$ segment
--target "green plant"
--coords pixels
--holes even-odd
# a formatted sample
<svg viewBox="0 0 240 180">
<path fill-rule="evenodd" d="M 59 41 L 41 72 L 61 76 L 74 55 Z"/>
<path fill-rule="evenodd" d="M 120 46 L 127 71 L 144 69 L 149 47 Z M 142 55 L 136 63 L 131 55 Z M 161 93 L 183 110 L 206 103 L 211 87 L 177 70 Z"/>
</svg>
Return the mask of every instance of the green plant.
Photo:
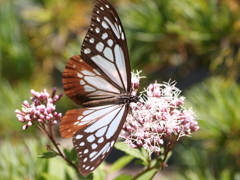
<svg viewBox="0 0 240 180">
<path fill-rule="evenodd" d="M 239 151 L 240 133 L 240 113 L 238 109 L 240 102 L 240 86 L 236 83 L 227 81 L 226 78 L 220 77 L 212 77 L 186 91 L 185 95 L 187 96 L 188 102 L 187 104 L 191 105 L 197 112 L 199 118 L 200 118 L 199 122 L 200 130 L 192 137 L 197 141 L 188 143 L 189 148 L 185 149 L 187 145 L 185 144 L 176 148 L 178 154 L 180 164 L 185 170 L 180 174 L 185 174 L 185 178 L 189 172 L 194 174 L 200 179 L 224 179 L 223 177 L 230 179 L 235 179 L 239 178 L 240 171 L 239 167 L 240 149 Z M 188 169 L 194 170 L 192 172 Z M 188 163 L 181 163 L 186 162 Z"/>
<path fill-rule="evenodd" d="M 4 179 L 19 180 L 17 179 L 26 180 L 32 179 L 41 180 L 45 180 L 41 175 L 42 173 L 47 172 L 48 166 L 48 161 L 40 160 L 37 157 L 38 153 L 40 153 L 43 149 L 43 144 L 46 143 L 46 140 L 41 138 L 37 140 L 29 138 L 25 140 L 23 139 L 20 140 L 7 138 L 1 140 L 1 145 L 0 154 L 1 158 L 0 165 L 0 179 Z"/>
</svg>

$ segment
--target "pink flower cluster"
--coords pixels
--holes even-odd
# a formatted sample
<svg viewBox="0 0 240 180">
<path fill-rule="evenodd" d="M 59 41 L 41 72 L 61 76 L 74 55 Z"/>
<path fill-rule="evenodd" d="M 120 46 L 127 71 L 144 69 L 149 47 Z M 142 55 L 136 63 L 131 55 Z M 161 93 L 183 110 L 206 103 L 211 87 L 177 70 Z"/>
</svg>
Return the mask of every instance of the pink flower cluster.
<svg viewBox="0 0 240 180">
<path fill-rule="evenodd" d="M 162 84 L 156 83 L 149 85 L 146 90 L 142 93 L 140 102 L 136 103 L 131 103 L 131 112 L 128 116 L 122 130 L 121 135 L 125 140 L 125 142 L 134 148 L 138 148 L 142 147 L 151 153 L 154 152 L 160 152 L 162 147 L 166 144 L 170 142 L 173 146 L 180 138 L 184 136 L 189 136 L 193 132 L 199 130 L 198 122 L 195 120 L 196 116 L 190 107 L 190 110 L 183 107 L 185 98 L 179 95 L 181 91 L 176 87 L 174 83 L 164 83 Z"/>
<path fill-rule="evenodd" d="M 16 116 L 20 122 L 25 123 L 25 125 L 23 125 L 23 130 L 27 129 L 30 126 L 37 126 L 37 127 L 42 129 L 45 125 L 50 126 L 58 123 L 56 121 L 60 121 L 62 117 L 62 114 L 60 113 L 55 112 L 56 109 L 54 103 L 59 100 L 62 96 L 64 94 L 56 95 L 56 88 L 54 88 L 52 92 L 51 97 L 45 88 L 43 92 L 37 92 L 33 90 L 31 90 L 31 94 L 34 96 L 30 98 L 32 102 L 31 104 L 27 101 L 25 100 L 22 105 L 22 111 L 18 110 L 19 109 L 15 110 Z"/>
</svg>

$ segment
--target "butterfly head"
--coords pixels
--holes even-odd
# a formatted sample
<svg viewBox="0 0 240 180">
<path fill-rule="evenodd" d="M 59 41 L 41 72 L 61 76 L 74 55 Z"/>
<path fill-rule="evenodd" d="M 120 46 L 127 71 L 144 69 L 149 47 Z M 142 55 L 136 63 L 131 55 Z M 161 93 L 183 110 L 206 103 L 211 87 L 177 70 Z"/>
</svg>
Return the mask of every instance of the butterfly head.
<svg viewBox="0 0 240 180">
<path fill-rule="evenodd" d="M 140 102 L 140 100 L 139 96 L 130 96 L 129 98 L 130 102 L 134 102 L 135 103 Z"/>
</svg>

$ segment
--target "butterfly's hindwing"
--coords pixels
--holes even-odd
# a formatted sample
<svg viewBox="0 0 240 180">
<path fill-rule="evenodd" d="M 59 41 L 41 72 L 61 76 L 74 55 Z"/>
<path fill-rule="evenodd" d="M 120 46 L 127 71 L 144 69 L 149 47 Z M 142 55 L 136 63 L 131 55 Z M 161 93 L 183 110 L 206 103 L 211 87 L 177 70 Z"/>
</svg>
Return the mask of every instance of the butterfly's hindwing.
<svg viewBox="0 0 240 180">
<path fill-rule="evenodd" d="M 91 120 L 94 116 L 94 120 L 86 126 L 75 133 L 73 139 L 73 143 L 75 148 L 78 153 L 78 157 L 79 169 L 82 175 L 87 175 L 96 168 L 97 168 L 100 163 L 105 159 L 112 149 L 122 128 L 124 122 L 126 118 L 128 110 L 128 104 L 123 104 L 119 105 L 109 105 L 101 109 L 104 114 L 95 111 L 98 107 L 90 108 L 86 109 L 84 113 L 88 114 L 84 118 Z M 90 114 L 93 109 L 96 114 Z"/>
<path fill-rule="evenodd" d="M 112 6 L 107 1 L 103 0 L 99 0 L 96 4 L 93 11 L 91 24 L 86 36 L 83 42 L 81 52 L 82 53 L 81 57 L 94 67 L 99 70 L 101 74 L 106 76 L 106 78 L 110 80 L 112 84 L 122 90 L 122 92 L 130 92 L 130 87 L 128 83 L 130 80 L 130 71 L 129 58 L 126 40 L 124 31 L 120 20 L 117 14 Z"/>
</svg>

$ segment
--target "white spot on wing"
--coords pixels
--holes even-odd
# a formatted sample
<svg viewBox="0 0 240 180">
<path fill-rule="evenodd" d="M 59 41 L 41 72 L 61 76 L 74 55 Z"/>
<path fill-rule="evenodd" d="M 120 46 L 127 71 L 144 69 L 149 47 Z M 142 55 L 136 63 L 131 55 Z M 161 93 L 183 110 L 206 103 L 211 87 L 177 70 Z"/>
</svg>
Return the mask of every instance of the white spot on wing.
<svg viewBox="0 0 240 180">
<path fill-rule="evenodd" d="M 82 73 L 83 74 L 89 76 L 95 76 L 95 74 L 89 71 L 85 70 L 81 71 Z"/>
<path fill-rule="evenodd" d="M 78 116 L 78 120 L 81 120 L 83 117 L 84 116 Z"/>
<path fill-rule="evenodd" d="M 112 141 L 111 143 L 111 147 L 113 147 L 113 146 L 115 142 L 116 141 Z"/>
<path fill-rule="evenodd" d="M 92 149 L 96 149 L 97 147 L 97 145 L 98 144 L 94 143 L 91 145 Z"/>
<path fill-rule="evenodd" d="M 124 86 L 126 89 L 127 87 L 127 80 L 126 69 L 125 58 L 122 50 L 120 46 L 118 45 L 117 44 L 114 48 L 114 52 L 116 59 L 115 59 L 117 66 L 118 67 L 123 80 Z"/>
<path fill-rule="evenodd" d="M 85 85 L 85 82 L 82 80 L 80 80 L 80 84 L 83 85 Z"/>
<path fill-rule="evenodd" d="M 77 125 L 80 126 L 84 125 L 89 123 L 88 122 L 81 122 Z"/>
<path fill-rule="evenodd" d="M 102 128 L 97 131 L 95 135 L 98 137 L 99 137 L 103 136 L 107 129 L 107 126 L 106 126 Z"/>
<path fill-rule="evenodd" d="M 86 162 L 88 158 L 86 158 L 88 157 L 84 158 L 83 162 Z"/>
<path fill-rule="evenodd" d="M 125 38 L 124 33 L 122 31 L 121 36 L 122 40 L 126 39 Z"/>
<path fill-rule="evenodd" d="M 113 62 L 114 62 L 112 50 L 108 47 L 106 47 L 103 53 L 104 53 L 104 56 Z"/>
<path fill-rule="evenodd" d="M 110 47 L 113 45 L 113 40 L 109 39 L 107 42 Z"/>
<path fill-rule="evenodd" d="M 104 22 L 103 20 L 102 25 L 105 29 L 109 28 L 109 27 L 105 21 Z"/>
<path fill-rule="evenodd" d="M 78 135 L 77 134 L 76 139 L 80 139 L 84 136 L 82 135 Z"/>
<path fill-rule="evenodd" d="M 95 32 L 98 33 L 100 32 L 100 30 L 97 26 L 97 28 L 95 28 Z"/>
<path fill-rule="evenodd" d="M 95 69 L 92 70 L 98 75 L 102 75 Z"/>
<path fill-rule="evenodd" d="M 89 110 L 85 110 L 82 114 L 83 116 L 84 114 L 84 116 L 93 112 L 95 111 L 90 109 Z"/>
<path fill-rule="evenodd" d="M 98 143 L 102 143 L 104 140 L 104 138 L 102 136 L 98 141 Z"/>
<path fill-rule="evenodd" d="M 104 18 L 111 27 L 111 28 L 118 39 L 120 39 L 120 36 L 119 31 L 117 27 L 118 26 L 116 26 L 113 24 L 112 23 L 108 18 L 104 16 Z"/>
<path fill-rule="evenodd" d="M 87 49 L 84 49 L 84 53 L 87 54 L 91 53 L 91 50 L 89 48 L 85 48 Z"/>
<path fill-rule="evenodd" d="M 84 88 L 85 91 L 88 92 L 96 91 L 96 89 L 91 86 L 87 85 L 85 85 Z"/>
<path fill-rule="evenodd" d="M 86 144 L 83 142 L 82 142 L 78 145 L 83 146 Z"/>
<path fill-rule="evenodd" d="M 102 42 L 98 42 L 100 43 L 96 44 L 96 48 L 99 52 L 103 52 L 102 51 L 104 47 L 104 44 Z"/>
<path fill-rule="evenodd" d="M 108 34 L 106 32 L 102 34 L 102 39 L 105 40 L 108 36 Z"/>
<path fill-rule="evenodd" d="M 122 31 L 122 29 L 120 25 L 118 25 L 119 33 L 123 32 Z"/>
<path fill-rule="evenodd" d="M 87 137 L 87 141 L 91 143 L 91 141 L 92 143 L 95 139 L 94 135 L 91 135 Z"/>
<path fill-rule="evenodd" d="M 92 38 L 88 41 L 91 43 L 94 43 L 95 39 L 94 41 L 94 38 Z"/>
<path fill-rule="evenodd" d="M 90 153 L 89 157 L 92 158 L 97 152 L 98 151 L 93 151 L 95 152 Z"/>
<path fill-rule="evenodd" d="M 84 116 L 78 116 L 78 120 L 81 120 L 83 117 Z"/>
<path fill-rule="evenodd" d="M 73 123 L 73 125 L 78 125 L 79 123 L 80 122 L 77 122 Z M 70 131 L 72 130 L 67 130 Z"/>
<path fill-rule="evenodd" d="M 78 77 L 82 78 L 84 76 L 82 74 L 78 73 L 77 72 Z"/>
</svg>

